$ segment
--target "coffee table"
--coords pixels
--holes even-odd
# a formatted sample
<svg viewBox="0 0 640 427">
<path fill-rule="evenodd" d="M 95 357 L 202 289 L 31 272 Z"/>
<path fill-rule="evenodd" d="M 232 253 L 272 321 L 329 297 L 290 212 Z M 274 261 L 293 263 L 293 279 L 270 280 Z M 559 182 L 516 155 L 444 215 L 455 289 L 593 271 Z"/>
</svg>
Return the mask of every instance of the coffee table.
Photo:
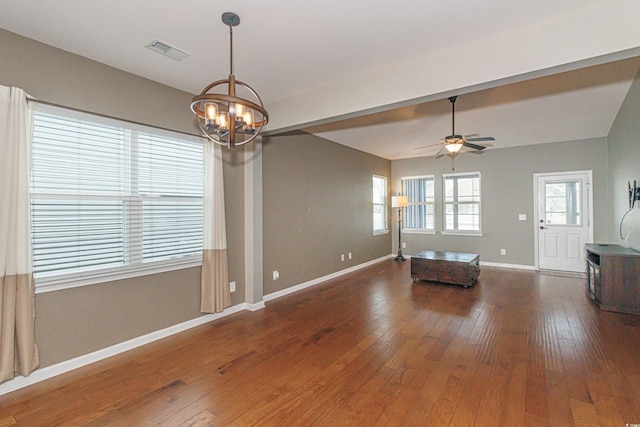
<svg viewBox="0 0 640 427">
<path fill-rule="evenodd" d="M 479 274 L 479 255 L 475 254 L 454 252 L 430 251 L 424 251 L 411 256 L 411 276 L 414 282 L 418 280 L 423 280 L 448 283 L 460 285 L 467 288 L 475 283 Z"/>
</svg>

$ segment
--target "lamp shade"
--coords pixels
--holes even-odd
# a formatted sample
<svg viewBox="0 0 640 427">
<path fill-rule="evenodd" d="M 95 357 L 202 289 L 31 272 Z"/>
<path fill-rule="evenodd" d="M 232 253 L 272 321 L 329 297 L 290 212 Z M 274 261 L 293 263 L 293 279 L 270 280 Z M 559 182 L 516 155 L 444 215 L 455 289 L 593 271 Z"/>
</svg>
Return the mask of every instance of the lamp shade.
<svg viewBox="0 0 640 427">
<path fill-rule="evenodd" d="M 449 153 L 457 153 L 463 146 L 463 144 L 461 143 L 447 143 L 445 146 L 445 147 Z"/>
<path fill-rule="evenodd" d="M 407 198 L 406 196 L 392 196 L 392 207 L 395 208 L 399 208 L 406 207 L 408 203 Z"/>
</svg>

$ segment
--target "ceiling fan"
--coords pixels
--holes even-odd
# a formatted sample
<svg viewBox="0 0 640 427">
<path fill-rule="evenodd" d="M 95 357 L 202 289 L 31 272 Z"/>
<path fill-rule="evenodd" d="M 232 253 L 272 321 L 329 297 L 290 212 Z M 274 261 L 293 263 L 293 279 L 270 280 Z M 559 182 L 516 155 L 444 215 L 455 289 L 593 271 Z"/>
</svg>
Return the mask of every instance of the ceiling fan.
<svg viewBox="0 0 640 427">
<path fill-rule="evenodd" d="M 493 141 L 496 139 L 492 137 L 478 137 L 477 134 L 465 136 L 460 135 L 455 133 L 455 103 L 457 99 L 457 96 L 453 96 L 448 98 L 452 106 L 452 131 L 451 135 L 445 137 L 444 142 L 444 146 L 436 153 L 435 157 L 438 158 L 444 155 L 447 155 L 453 158 L 458 154 L 463 147 L 481 151 L 485 149 L 485 146 L 475 144 L 471 142 L 489 141 Z M 430 146 L 419 147 L 420 148 L 425 148 Z"/>
</svg>

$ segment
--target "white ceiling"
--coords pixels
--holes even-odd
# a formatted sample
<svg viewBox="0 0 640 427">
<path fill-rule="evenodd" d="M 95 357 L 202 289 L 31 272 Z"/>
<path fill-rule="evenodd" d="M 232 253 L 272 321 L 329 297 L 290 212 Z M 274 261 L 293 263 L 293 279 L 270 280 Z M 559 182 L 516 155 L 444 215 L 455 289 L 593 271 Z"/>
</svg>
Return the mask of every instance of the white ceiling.
<svg viewBox="0 0 640 427">
<path fill-rule="evenodd" d="M 229 71 L 228 29 L 219 18 L 225 10 L 240 14 L 241 24 L 234 31 L 235 77 L 252 85 L 260 94 L 272 115 L 272 129 L 302 128 L 326 138 L 386 158 L 395 159 L 433 154 L 438 148 L 415 150 L 419 147 L 436 143 L 451 132 L 449 95 L 460 95 L 456 104 L 456 133 L 495 136 L 494 148 L 607 136 L 632 80 L 640 67 L 640 60 L 633 58 L 571 71 L 535 78 L 526 74 L 628 49 L 622 57 L 637 56 L 640 40 L 638 25 L 622 25 L 612 33 L 609 23 L 633 21 L 640 15 L 640 2 L 633 0 L 489 0 L 483 1 L 387 0 L 259 1 L 149 0 L 96 2 L 76 0 L 2 0 L 0 16 L 0 27 L 45 43 L 194 94 L 211 82 L 226 77 Z M 143 48 L 155 38 L 192 53 L 179 63 Z M 527 35 L 520 52 L 502 50 L 499 40 L 516 39 L 516 35 Z M 441 61 L 437 67 L 415 67 L 423 57 Z M 307 100 L 337 94 L 327 101 L 333 108 Z M 494 49 L 484 57 L 477 47 L 493 43 Z M 376 85 L 363 86 L 369 76 L 381 76 Z M 567 55 L 562 46 L 575 46 L 576 55 Z M 502 85 L 504 79 L 517 83 Z"/>
</svg>

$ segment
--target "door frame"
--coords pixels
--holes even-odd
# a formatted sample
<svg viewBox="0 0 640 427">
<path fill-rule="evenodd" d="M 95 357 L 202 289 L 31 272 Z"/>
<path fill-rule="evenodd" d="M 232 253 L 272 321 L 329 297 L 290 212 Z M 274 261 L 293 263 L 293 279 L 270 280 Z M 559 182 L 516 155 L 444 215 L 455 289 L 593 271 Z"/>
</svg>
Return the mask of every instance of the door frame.
<svg viewBox="0 0 640 427">
<path fill-rule="evenodd" d="M 539 212 L 538 183 L 538 179 L 541 177 L 558 177 L 560 178 L 566 175 L 585 174 L 587 175 L 586 189 L 588 217 L 587 215 L 588 227 L 588 243 L 593 242 L 594 238 L 593 223 L 593 175 L 592 170 L 579 170 L 577 171 L 547 172 L 543 173 L 534 173 L 533 176 L 534 219 L 533 223 L 534 241 L 535 269 L 540 271 L 539 262 L 540 233 L 538 231 L 540 216 Z"/>
</svg>

